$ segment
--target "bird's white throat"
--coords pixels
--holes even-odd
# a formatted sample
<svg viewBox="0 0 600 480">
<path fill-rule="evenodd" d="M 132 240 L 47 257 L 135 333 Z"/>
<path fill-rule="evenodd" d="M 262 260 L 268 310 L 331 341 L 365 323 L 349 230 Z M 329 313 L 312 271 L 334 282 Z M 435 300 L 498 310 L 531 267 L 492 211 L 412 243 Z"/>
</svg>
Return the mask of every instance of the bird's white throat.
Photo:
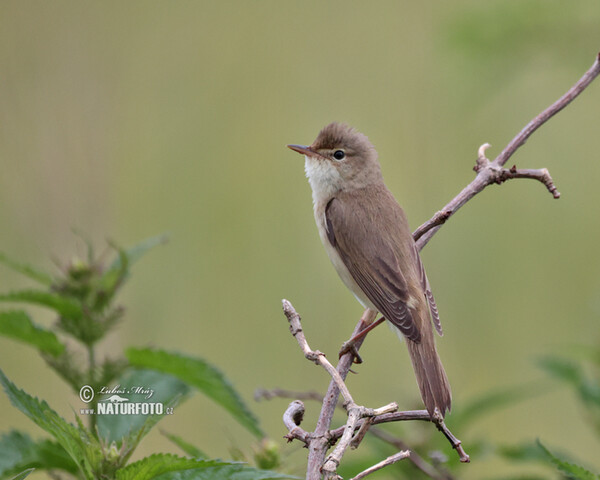
<svg viewBox="0 0 600 480">
<path fill-rule="evenodd" d="M 305 172 L 312 190 L 313 203 L 316 204 L 329 199 L 343 187 L 343 180 L 337 168 L 329 162 L 325 160 L 321 160 L 305 156 Z"/>
</svg>

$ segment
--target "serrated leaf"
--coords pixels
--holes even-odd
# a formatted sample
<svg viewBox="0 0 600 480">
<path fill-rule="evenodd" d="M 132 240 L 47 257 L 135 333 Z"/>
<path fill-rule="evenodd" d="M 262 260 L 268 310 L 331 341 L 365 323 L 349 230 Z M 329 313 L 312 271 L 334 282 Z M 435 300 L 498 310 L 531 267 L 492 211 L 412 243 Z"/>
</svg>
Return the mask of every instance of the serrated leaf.
<svg viewBox="0 0 600 480">
<path fill-rule="evenodd" d="M 51 292 L 32 290 L 24 290 L 0 294 L 0 301 L 9 302 L 20 302 L 34 304 L 47 307 L 61 315 L 68 318 L 77 319 L 82 316 L 82 309 L 80 304 L 75 301 Z"/>
<path fill-rule="evenodd" d="M 15 430 L 4 434 L 0 438 L 0 476 L 2 476 L 32 467 L 45 470 L 52 469 L 58 469 L 66 471 L 70 473 L 76 473 L 78 468 L 61 445 L 56 442 L 46 439 L 35 441 L 30 438 L 27 434 Z"/>
<path fill-rule="evenodd" d="M 190 459 L 170 454 L 155 454 L 131 464 L 117 471 L 116 476 L 116 480 L 150 480 L 166 473 L 192 469 L 203 469 L 223 465 L 227 465 L 230 463 L 216 460 L 204 460 Z"/>
<path fill-rule="evenodd" d="M 169 473 L 158 476 L 155 480 L 274 480 L 295 479 L 300 480 L 300 477 L 293 476 L 277 472 L 257 469 L 243 465 L 237 464 L 218 466 L 197 469 L 193 469 Z"/>
<path fill-rule="evenodd" d="M 187 384 L 170 375 L 152 370 L 135 369 L 127 372 L 120 378 L 110 388 L 118 385 L 120 389 L 128 392 L 135 386 L 154 390 L 153 396 L 147 400 L 143 394 L 125 393 L 120 395 L 134 402 L 150 402 L 161 403 L 166 407 L 176 400 L 180 400 L 186 396 L 190 390 Z M 120 441 L 126 437 L 132 438 L 139 437 L 138 441 L 161 419 L 166 415 L 140 415 L 97 415 L 97 424 L 100 437 L 111 441 Z"/>
<path fill-rule="evenodd" d="M 24 479 L 31 473 L 35 470 L 34 468 L 30 468 L 28 469 L 23 471 L 11 478 L 10 480 L 20 480 Z"/>
<path fill-rule="evenodd" d="M 537 443 L 541 449 L 545 452 L 551 462 L 555 465 L 558 470 L 568 478 L 574 480 L 598 480 L 600 477 L 581 466 L 567 461 L 558 457 L 551 452 L 543 445 L 538 438 Z"/>
<path fill-rule="evenodd" d="M 126 355 L 132 365 L 152 369 L 173 375 L 202 392 L 224 408 L 242 425 L 258 438 L 262 438 L 264 435 L 256 418 L 246 406 L 239 395 L 224 375 L 214 366 L 200 358 L 187 356 L 177 353 L 172 353 L 161 350 L 131 348 L 126 351 Z"/>
<path fill-rule="evenodd" d="M 166 432 L 161 430 L 160 433 L 163 435 L 176 445 L 186 454 L 194 458 L 199 459 L 205 459 L 209 457 L 206 454 L 196 447 L 188 442 L 182 439 L 180 436 Z"/>
<path fill-rule="evenodd" d="M 30 317 L 23 311 L 8 311 L 6 312 L 0 312 L 0 334 L 25 342 L 37 348 L 41 351 L 50 355 L 57 356 L 64 352 L 65 347 L 54 333 L 39 326 L 33 323 Z"/>
<path fill-rule="evenodd" d="M 48 274 L 35 268 L 28 265 L 15 261 L 11 259 L 4 253 L 0 252 L 0 263 L 1 263 L 15 271 L 20 273 L 44 285 L 49 286 L 53 284 L 53 278 Z"/>
<path fill-rule="evenodd" d="M 13 405 L 20 410 L 40 427 L 54 437 L 79 467 L 86 478 L 93 479 L 92 468 L 86 455 L 86 451 L 89 445 L 84 442 L 84 436 L 76 427 L 67 422 L 44 401 L 31 396 L 22 390 L 18 389 L 0 370 L 0 382 Z M 85 439 L 89 441 L 88 435 Z"/>
</svg>

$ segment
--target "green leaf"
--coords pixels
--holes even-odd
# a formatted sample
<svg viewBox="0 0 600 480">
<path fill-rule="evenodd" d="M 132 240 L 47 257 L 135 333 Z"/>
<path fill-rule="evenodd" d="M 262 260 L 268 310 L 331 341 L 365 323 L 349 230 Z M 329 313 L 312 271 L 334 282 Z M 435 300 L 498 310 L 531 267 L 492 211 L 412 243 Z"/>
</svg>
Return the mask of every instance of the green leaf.
<svg viewBox="0 0 600 480">
<path fill-rule="evenodd" d="M 0 381 L 12 404 L 37 424 L 41 428 L 52 435 L 79 467 L 87 478 L 93 478 L 91 465 L 87 456 L 88 450 L 97 446 L 99 451 L 99 445 L 89 445 L 89 436 L 84 434 L 74 426 L 66 421 L 61 417 L 44 401 L 31 396 L 22 390 L 18 389 L 0 370 Z"/>
<path fill-rule="evenodd" d="M 571 361 L 555 356 L 547 356 L 542 358 L 537 362 L 542 368 L 556 378 L 573 384 L 577 384 L 581 381 L 583 373 L 581 367 L 577 364 Z"/>
<path fill-rule="evenodd" d="M 119 395 L 126 398 L 132 402 L 147 402 L 162 403 L 165 407 L 186 396 L 190 390 L 187 384 L 170 375 L 155 371 L 135 369 L 127 372 L 113 385 L 125 392 Z M 110 442 L 119 441 L 127 437 L 131 443 L 135 437 L 139 441 L 159 420 L 165 417 L 165 412 L 161 415 L 97 415 L 97 422 L 98 430 L 101 437 L 106 439 Z M 153 390 L 152 396 L 147 399 L 145 394 L 136 393 L 132 390 L 135 386 Z"/>
<path fill-rule="evenodd" d="M 543 445 L 538 438 L 537 443 L 541 449 L 545 452 L 549 460 L 555 465 L 558 470 L 568 478 L 574 480 L 598 480 L 600 477 L 581 466 L 564 460 L 564 459 L 558 457 L 551 452 Z"/>
<path fill-rule="evenodd" d="M 168 236 L 163 234 L 143 240 L 143 241 L 133 246 L 122 251 L 122 254 L 119 255 L 110 266 L 107 271 L 114 270 L 121 270 L 124 255 L 127 261 L 130 266 L 134 263 L 146 253 L 153 248 L 159 245 L 165 244 L 168 240 Z"/>
<path fill-rule="evenodd" d="M 540 445 L 530 442 L 525 442 L 517 445 L 510 445 L 499 447 L 498 452 L 500 456 L 514 462 L 547 462 L 547 456 L 543 450 L 538 446 Z"/>
<path fill-rule="evenodd" d="M 155 454 L 133 463 L 117 471 L 116 476 L 116 480 L 150 480 L 158 476 L 166 473 L 192 469 L 207 469 L 205 468 L 231 464 L 228 462 L 224 462 L 216 460 L 202 460 L 190 459 L 169 454 Z"/>
<path fill-rule="evenodd" d="M 231 464 L 229 465 L 217 466 L 173 472 L 161 475 L 156 480 L 273 480 L 296 479 L 300 480 L 300 477 L 293 476 L 277 472 L 257 469 L 243 465 L 237 464 Z"/>
<path fill-rule="evenodd" d="M 166 243 L 167 239 L 166 234 L 161 236 L 151 237 L 128 249 L 123 249 L 114 244 L 110 244 L 118 253 L 117 257 L 100 277 L 98 282 L 98 287 L 103 291 L 103 295 L 98 298 L 99 302 L 97 306 L 102 307 L 110 302 L 114 296 L 129 276 L 129 268 L 134 263 L 152 248 L 158 245 Z"/>
<path fill-rule="evenodd" d="M 78 472 L 78 467 L 69 456 L 65 450 L 56 442 L 46 439 L 38 441 L 33 441 L 27 434 L 15 430 L 4 434 L 0 438 L 0 476 L 4 477 L 31 467 L 47 470 L 52 469 L 59 469 L 74 474 Z"/>
<path fill-rule="evenodd" d="M 44 272 L 38 270 L 28 265 L 17 262 L 11 259 L 4 253 L 0 252 L 0 263 L 1 263 L 15 271 L 16 271 L 42 284 L 47 286 L 51 286 L 53 282 L 53 278 L 48 274 Z"/>
<path fill-rule="evenodd" d="M 161 430 L 160 433 L 163 435 L 180 448 L 183 452 L 192 457 L 198 459 L 205 459 L 209 457 L 199 449 L 193 445 L 187 442 L 180 437 L 174 434 L 169 433 Z"/>
<path fill-rule="evenodd" d="M 36 469 L 32 468 L 29 468 L 29 469 L 23 471 L 11 478 L 13 479 L 10 480 L 21 480 L 25 478 Z"/>
<path fill-rule="evenodd" d="M 448 418 L 447 423 L 455 428 L 457 427 L 464 428 L 479 418 L 484 417 L 493 411 L 508 407 L 526 399 L 529 399 L 545 392 L 537 386 L 529 385 L 524 387 L 517 387 L 499 390 L 484 394 L 466 403 L 461 409 L 454 412 Z"/>
<path fill-rule="evenodd" d="M 11 302 L 23 302 L 47 307 L 53 310 L 62 316 L 74 319 L 79 319 L 82 315 L 82 309 L 79 303 L 75 301 L 51 292 L 32 290 L 18 291 L 0 294 L 0 301 Z"/>
<path fill-rule="evenodd" d="M 192 386 L 198 389 L 228 411 L 242 425 L 258 438 L 262 438 L 264 435 L 255 417 L 247 407 L 226 377 L 215 367 L 202 359 L 187 356 L 177 353 L 170 353 L 162 350 L 130 348 L 126 351 L 126 355 L 132 365 L 152 369 L 173 375 Z"/>
<path fill-rule="evenodd" d="M 25 311 L 8 311 L 6 312 L 0 312 L 0 334 L 22 341 L 36 347 L 41 351 L 56 357 L 65 351 L 65 345 L 61 343 L 54 333 L 34 324 Z"/>
<path fill-rule="evenodd" d="M 582 401 L 589 407 L 591 407 L 597 412 L 600 405 L 600 385 L 594 380 L 587 378 L 583 365 L 555 356 L 548 356 L 543 358 L 539 362 L 540 366 L 553 376 L 558 379 L 569 384 L 574 387 Z"/>
</svg>

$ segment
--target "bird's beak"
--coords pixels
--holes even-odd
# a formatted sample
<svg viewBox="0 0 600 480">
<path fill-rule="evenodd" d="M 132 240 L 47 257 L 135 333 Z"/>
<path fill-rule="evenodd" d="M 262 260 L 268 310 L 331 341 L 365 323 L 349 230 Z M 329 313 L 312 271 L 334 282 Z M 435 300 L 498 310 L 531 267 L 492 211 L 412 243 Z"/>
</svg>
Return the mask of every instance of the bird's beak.
<svg viewBox="0 0 600 480">
<path fill-rule="evenodd" d="M 290 149 L 295 151 L 303 155 L 311 156 L 313 157 L 319 155 L 308 146 L 298 145 L 290 144 L 292 145 L 287 145 Z"/>
</svg>

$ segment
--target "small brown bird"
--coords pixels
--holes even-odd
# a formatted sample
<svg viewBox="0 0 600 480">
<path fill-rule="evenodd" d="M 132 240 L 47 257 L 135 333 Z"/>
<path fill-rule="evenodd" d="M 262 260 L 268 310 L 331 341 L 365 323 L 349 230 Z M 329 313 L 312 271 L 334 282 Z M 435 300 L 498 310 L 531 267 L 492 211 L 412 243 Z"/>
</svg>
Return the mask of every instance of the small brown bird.
<svg viewBox="0 0 600 480">
<path fill-rule="evenodd" d="M 442 330 L 437 308 L 404 212 L 384 183 L 376 150 L 365 135 L 344 124 L 332 123 L 323 128 L 311 146 L 287 145 L 293 150 L 305 155 L 305 171 L 313 192 L 314 214 L 320 236 L 328 255 L 341 279 L 364 307 L 380 312 L 407 341 L 407 345 L 423 401 L 431 417 L 437 411 L 443 416 L 451 407 L 451 393 L 449 383 L 436 349 L 432 323 L 441 336 Z"/>
</svg>

